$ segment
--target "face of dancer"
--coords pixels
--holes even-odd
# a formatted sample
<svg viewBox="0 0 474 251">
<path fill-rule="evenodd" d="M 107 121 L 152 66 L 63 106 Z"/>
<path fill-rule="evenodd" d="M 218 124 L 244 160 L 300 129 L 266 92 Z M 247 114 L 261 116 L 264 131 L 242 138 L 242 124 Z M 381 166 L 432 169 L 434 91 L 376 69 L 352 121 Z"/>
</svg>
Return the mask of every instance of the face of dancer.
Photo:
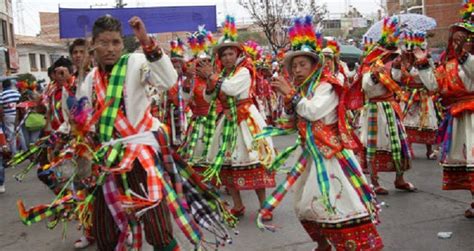
<svg viewBox="0 0 474 251">
<path fill-rule="evenodd" d="M 176 59 L 172 59 L 172 64 L 177 73 L 177 74 L 181 76 L 183 72 L 183 62 L 180 60 Z"/>
<path fill-rule="evenodd" d="M 291 65 L 291 72 L 293 76 L 296 85 L 302 84 L 305 79 L 311 74 L 314 69 L 315 65 L 315 63 L 312 59 L 307 56 L 298 56 L 294 58 L 293 59 Z"/>
<path fill-rule="evenodd" d="M 72 61 L 74 65 L 76 68 L 77 69 L 81 68 L 85 62 L 86 57 L 87 55 L 85 46 L 81 46 L 77 45 L 79 46 L 75 46 L 71 54 Z"/>
<path fill-rule="evenodd" d="M 97 63 L 103 69 L 110 69 L 118 61 L 122 54 L 123 47 L 123 42 L 122 37 L 120 33 L 115 31 L 104 31 L 95 38 L 93 42 L 93 46 L 95 49 L 94 55 Z"/>
<path fill-rule="evenodd" d="M 226 47 L 228 48 L 223 48 L 219 56 L 220 56 L 220 59 L 224 68 L 228 69 L 232 69 L 235 65 L 237 61 L 239 55 L 238 51 L 239 52 L 237 48 L 231 47 Z"/>
</svg>

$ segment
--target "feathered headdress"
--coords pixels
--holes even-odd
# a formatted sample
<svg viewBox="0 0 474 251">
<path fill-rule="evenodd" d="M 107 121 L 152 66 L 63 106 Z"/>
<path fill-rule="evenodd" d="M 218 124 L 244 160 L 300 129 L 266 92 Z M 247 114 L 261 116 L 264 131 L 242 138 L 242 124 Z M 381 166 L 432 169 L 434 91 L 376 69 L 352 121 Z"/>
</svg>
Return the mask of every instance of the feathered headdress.
<svg viewBox="0 0 474 251">
<path fill-rule="evenodd" d="M 340 54 L 340 48 L 339 43 L 335 40 L 328 40 L 326 46 L 331 49 L 336 56 Z"/>
<path fill-rule="evenodd" d="M 170 41 L 170 46 L 171 50 L 170 55 L 171 53 L 171 58 L 175 58 L 184 59 L 184 45 L 181 39 L 179 38 L 176 39 L 178 40 L 174 40 Z"/>
<path fill-rule="evenodd" d="M 231 16 L 227 15 L 225 20 L 223 30 L 224 36 L 224 40 L 237 41 L 237 31 L 235 23 L 235 18 Z"/>
<path fill-rule="evenodd" d="M 305 51 L 309 51 L 320 52 L 322 48 L 322 35 L 320 32 L 316 33 L 313 25 L 311 16 L 307 16 L 304 18 L 298 18 L 294 19 L 294 25 L 290 28 L 289 33 L 289 37 L 291 45 L 291 50 L 296 51 L 301 50 Z"/>
<path fill-rule="evenodd" d="M 192 54 L 194 58 L 201 58 L 210 57 L 209 52 L 209 33 L 212 38 L 212 33 L 208 32 L 204 27 L 205 26 L 198 26 L 198 31 L 192 34 L 188 37 L 188 44 Z"/>
<path fill-rule="evenodd" d="M 286 53 L 283 64 L 288 68 L 293 58 L 297 56 L 307 56 L 312 58 L 317 61 L 320 59 L 318 55 L 322 48 L 323 37 L 320 31 L 315 31 L 312 20 L 312 16 L 307 16 L 304 18 L 298 18 L 294 19 L 294 23 L 289 32 L 289 36 L 291 47 L 291 52 Z"/>
<path fill-rule="evenodd" d="M 263 48 L 256 42 L 252 40 L 248 40 L 250 41 L 245 42 L 243 46 L 244 50 L 254 63 L 262 58 Z"/>
<path fill-rule="evenodd" d="M 378 42 L 380 45 L 386 48 L 390 48 L 397 47 L 399 40 L 400 32 L 399 25 L 398 27 L 399 22 L 398 18 L 395 16 L 391 17 L 385 17 L 383 21 L 383 25 L 380 39 Z"/>
<path fill-rule="evenodd" d="M 364 38 L 364 52 L 366 53 L 373 47 L 375 43 L 374 44 L 373 38 L 365 37 Z"/>
<path fill-rule="evenodd" d="M 237 31 L 234 17 L 227 15 L 225 21 L 223 25 L 223 35 L 219 40 L 218 42 L 213 48 L 214 51 L 219 51 L 220 48 L 232 46 L 237 48 L 242 49 L 241 45 L 240 44 L 237 40 Z M 212 41 L 213 40 L 211 36 L 210 41 Z"/>
<path fill-rule="evenodd" d="M 403 38 L 405 47 L 404 49 L 409 50 L 411 50 L 415 48 L 416 47 L 420 47 L 421 49 L 424 45 L 426 33 L 422 32 L 414 32 L 406 31 L 408 32 L 404 32 L 404 34 Z"/>
<path fill-rule="evenodd" d="M 463 7 L 460 11 L 461 16 L 465 23 L 466 22 L 471 22 L 471 24 L 474 20 L 472 20 L 474 7 L 474 0 L 465 0 L 464 3 Z"/>
</svg>

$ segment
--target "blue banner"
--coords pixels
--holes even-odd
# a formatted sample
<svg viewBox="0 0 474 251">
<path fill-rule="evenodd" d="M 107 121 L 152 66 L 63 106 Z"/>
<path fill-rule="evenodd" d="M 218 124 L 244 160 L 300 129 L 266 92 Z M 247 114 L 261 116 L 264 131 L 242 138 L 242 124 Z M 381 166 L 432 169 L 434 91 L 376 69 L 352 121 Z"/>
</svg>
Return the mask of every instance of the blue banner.
<svg viewBox="0 0 474 251">
<path fill-rule="evenodd" d="M 158 7 L 136 8 L 121 8 L 81 9 L 59 8 L 60 38 L 75 38 L 84 37 L 91 32 L 94 23 L 96 19 L 107 14 L 113 16 L 121 21 L 124 35 L 132 35 L 133 32 L 128 24 L 128 20 L 134 16 L 138 16 L 142 19 L 146 26 L 148 33 L 174 32 L 183 31 L 193 31 L 197 30 L 198 25 L 205 25 L 206 29 L 214 32 L 217 30 L 216 17 L 216 6 L 181 6 L 177 7 Z"/>
</svg>

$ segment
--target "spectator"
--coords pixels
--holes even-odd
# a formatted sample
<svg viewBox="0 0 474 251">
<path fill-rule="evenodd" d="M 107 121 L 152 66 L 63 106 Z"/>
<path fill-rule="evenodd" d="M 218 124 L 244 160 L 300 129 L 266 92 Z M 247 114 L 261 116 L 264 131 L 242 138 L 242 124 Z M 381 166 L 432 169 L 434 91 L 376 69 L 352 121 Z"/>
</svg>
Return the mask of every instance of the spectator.
<svg viewBox="0 0 474 251">
<path fill-rule="evenodd" d="M 4 78 L 2 84 L 3 90 L 0 95 L 0 103 L 3 109 L 3 121 L 5 130 L 5 134 L 10 150 L 13 155 L 17 152 L 16 136 L 15 129 L 17 122 L 16 114 L 17 116 L 16 106 L 20 99 L 20 93 L 14 88 L 14 84 L 16 81 L 12 78 L 6 77 L 8 78 Z"/>
</svg>

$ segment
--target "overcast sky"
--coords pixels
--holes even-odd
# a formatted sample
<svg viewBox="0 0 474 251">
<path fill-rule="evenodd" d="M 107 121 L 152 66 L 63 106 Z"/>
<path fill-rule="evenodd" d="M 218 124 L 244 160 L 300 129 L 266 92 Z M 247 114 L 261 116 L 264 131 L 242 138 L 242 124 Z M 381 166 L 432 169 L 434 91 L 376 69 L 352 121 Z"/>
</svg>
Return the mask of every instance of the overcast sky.
<svg viewBox="0 0 474 251">
<path fill-rule="evenodd" d="M 39 11 L 52 12 L 57 12 L 59 6 L 66 8 L 86 8 L 115 7 L 116 0 L 25 0 L 17 0 L 13 2 L 13 7 L 15 22 L 15 32 L 27 35 L 34 35 L 40 32 Z M 157 6 L 213 5 L 217 6 L 218 17 L 219 21 L 225 14 L 235 15 L 237 22 L 249 21 L 250 17 L 246 10 L 239 5 L 237 0 L 147 0 L 123 0 L 123 2 L 128 4 L 127 7 L 133 7 L 140 6 L 144 7 Z M 357 8 L 362 14 L 372 14 L 376 12 L 380 5 L 381 0 L 319 0 L 319 3 L 327 5 L 329 12 L 334 13 L 341 13 L 345 11 L 346 5 L 351 5 Z M 21 13 L 24 25 L 20 25 L 17 16 Z M 21 12 L 17 9 L 18 2 L 22 2 Z"/>
</svg>

